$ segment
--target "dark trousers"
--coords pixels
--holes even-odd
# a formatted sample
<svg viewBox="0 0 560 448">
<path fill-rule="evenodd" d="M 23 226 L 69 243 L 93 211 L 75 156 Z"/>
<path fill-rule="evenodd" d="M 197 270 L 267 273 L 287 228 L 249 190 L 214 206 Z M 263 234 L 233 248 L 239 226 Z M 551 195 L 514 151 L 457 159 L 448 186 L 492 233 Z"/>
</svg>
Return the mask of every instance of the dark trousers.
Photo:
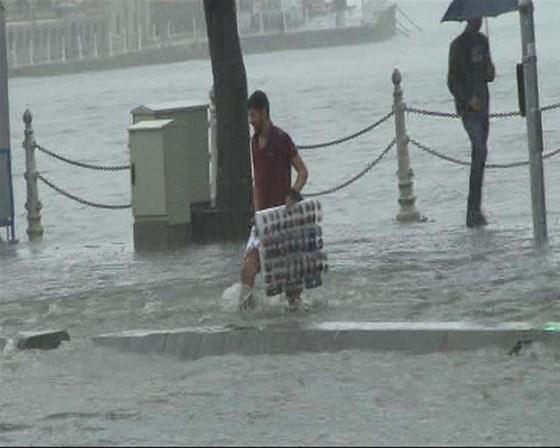
<svg viewBox="0 0 560 448">
<path fill-rule="evenodd" d="M 469 191 L 467 207 L 467 220 L 472 219 L 475 215 L 481 211 L 482 189 L 484 174 L 487 158 L 488 149 L 487 148 L 487 143 L 489 132 L 489 117 L 488 113 L 480 112 L 468 112 L 463 115 L 462 119 L 463 125 L 470 139 L 472 148 L 471 157 L 471 166 L 469 186 Z"/>
</svg>

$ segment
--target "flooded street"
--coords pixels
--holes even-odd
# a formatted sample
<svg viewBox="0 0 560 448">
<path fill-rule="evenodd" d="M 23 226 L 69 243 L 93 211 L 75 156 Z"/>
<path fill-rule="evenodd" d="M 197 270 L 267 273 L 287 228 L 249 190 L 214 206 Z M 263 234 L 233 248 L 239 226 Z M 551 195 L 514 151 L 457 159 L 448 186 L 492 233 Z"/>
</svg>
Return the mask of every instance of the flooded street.
<svg viewBox="0 0 560 448">
<path fill-rule="evenodd" d="M 483 203 L 490 225 L 483 230 L 469 230 L 464 226 L 469 171 L 410 148 L 418 209 L 429 218 L 425 224 L 397 225 L 398 188 L 396 152 L 391 152 L 369 175 L 341 192 L 323 198 L 325 244 L 331 268 L 322 288 L 305 293 L 313 311 L 293 316 L 276 311 L 247 317 L 231 311 L 222 300 L 223 291 L 237 281 L 243 244 L 196 246 L 172 253 L 135 254 L 132 246 L 132 212 L 95 210 L 72 202 L 39 185 L 45 234 L 42 242 L 30 244 L 26 236 L 22 113 L 31 108 L 37 143 L 70 158 L 107 165 L 128 164 L 127 129 L 131 122 L 130 110 L 139 105 L 184 99 L 205 101 L 212 78 L 209 61 L 192 62 L 45 78 L 18 78 L 10 81 L 11 117 L 18 246 L 0 245 L 0 332 L 65 327 L 74 339 L 59 351 L 46 353 L 6 353 L 0 356 L 0 444 L 329 444 L 512 444 L 551 445 L 559 443 L 560 391 L 557 385 L 558 351 L 538 347 L 517 359 L 496 350 L 424 356 L 358 353 L 205 359 L 190 363 L 117 353 L 89 346 L 88 336 L 126 329 L 294 320 L 532 322 L 536 325 L 560 319 L 560 156 L 544 162 L 551 251 L 540 256 L 533 249 L 528 167 L 487 171 Z M 452 112 L 453 104 L 445 83 L 449 42 L 460 30 L 459 25 L 438 23 L 445 7 L 444 2 L 403 2 L 403 6 L 425 30 L 378 44 L 245 56 L 250 91 L 260 87 L 270 95 L 273 121 L 290 133 L 297 144 L 312 144 L 351 134 L 387 114 L 392 105 L 391 73 L 396 66 L 402 71 L 405 101 L 411 106 Z M 394 137 L 394 124 L 391 120 L 373 132 L 341 146 L 302 153 L 311 173 L 307 193 L 329 188 L 353 176 L 378 155 Z M 103 203 L 118 204 L 130 202 L 129 173 L 99 173 L 73 168 L 37 153 L 38 170 L 50 180 L 81 197 Z M 491 88 L 493 112 L 516 110 L 515 64 L 520 58 L 519 18 L 514 14 L 490 21 L 492 53 L 499 77 Z M 560 101 L 560 61 L 555 34 L 560 10 L 555 1 L 537 1 L 536 18 L 542 105 Z M 467 161 L 471 150 L 460 121 L 407 115 L 410 136 L 448 155 Z M 525 121 L 515 117 L 491 122 L 489 163 L 503 163 L 527 160 Z M 560 147 L 560 110 L 544 115 L 545 153 Z"/>
<path fill-rule="evenodd" d="M 554 446 L 560 435 L 557 423 L 560 410 L 560 394 L 557 384 L 558 355 L 537 346 L 520 358 L 504 357 L 504 353 L 490 350 L 417 356 L 348 352 L 291 356 L 225 357 L 209 358 L 190 363 L 164 358 L 129 355 L 93 348 L 80 341 L 53 353 L 18 354 L 0 360 L 3 393 L 0 397 L 0 443 L 40 445 L 255 445 L 273 446 L 302 445 L 465 445 L 480 446 L 513 445 Z"/>
</svg>

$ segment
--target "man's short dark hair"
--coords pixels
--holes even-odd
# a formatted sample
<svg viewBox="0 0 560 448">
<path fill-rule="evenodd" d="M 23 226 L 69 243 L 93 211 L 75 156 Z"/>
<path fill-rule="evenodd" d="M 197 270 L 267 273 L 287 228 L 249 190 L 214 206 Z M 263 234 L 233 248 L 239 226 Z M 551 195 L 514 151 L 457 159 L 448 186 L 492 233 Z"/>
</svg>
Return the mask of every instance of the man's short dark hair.
<svg viewBox="0 0 560 448">
<path fill-rule="evenodd" d="M 270 116 L 270 107 L 268 98 L 266 94 L 261 90 L 257 90 L 249 96 L 248 105 L 248 109 L 266 110 L 267 116 Z"/>
</svg>

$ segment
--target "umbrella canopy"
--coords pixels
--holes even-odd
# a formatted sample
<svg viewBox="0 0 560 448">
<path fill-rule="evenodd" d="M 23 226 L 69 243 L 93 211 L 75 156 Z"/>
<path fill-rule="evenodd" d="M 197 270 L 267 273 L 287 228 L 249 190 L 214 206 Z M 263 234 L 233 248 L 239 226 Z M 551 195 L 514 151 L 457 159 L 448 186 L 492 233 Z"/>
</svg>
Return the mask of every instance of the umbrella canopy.
<svg viewBox="0 0 560 448">
<path fill-rule="evenodd" d="M 494 17 L 509 12 L 516 11 L 519 9 L 518 0 L 453 0 L 442 19 L 442 22 L 449 21 L 464 21 L 472 18 L 483 17 Z"/>
</svg>

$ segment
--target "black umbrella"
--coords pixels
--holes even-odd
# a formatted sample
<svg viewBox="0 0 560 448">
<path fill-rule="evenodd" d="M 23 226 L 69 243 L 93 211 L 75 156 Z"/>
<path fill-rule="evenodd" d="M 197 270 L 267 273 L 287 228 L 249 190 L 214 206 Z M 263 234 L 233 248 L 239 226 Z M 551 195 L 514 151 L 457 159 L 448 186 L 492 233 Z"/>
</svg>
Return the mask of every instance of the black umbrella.
<svg viewBox="0 0 560 448">
<path fill-rule="evenodd" d="M 517 11 L 519 8 L 518 0 L 453 0 L 442 19 L 441 22 L 450 21 L 464 21 L 472 18 L 483 17 L 494 17 L 508 12 Z"/>
</svg>

